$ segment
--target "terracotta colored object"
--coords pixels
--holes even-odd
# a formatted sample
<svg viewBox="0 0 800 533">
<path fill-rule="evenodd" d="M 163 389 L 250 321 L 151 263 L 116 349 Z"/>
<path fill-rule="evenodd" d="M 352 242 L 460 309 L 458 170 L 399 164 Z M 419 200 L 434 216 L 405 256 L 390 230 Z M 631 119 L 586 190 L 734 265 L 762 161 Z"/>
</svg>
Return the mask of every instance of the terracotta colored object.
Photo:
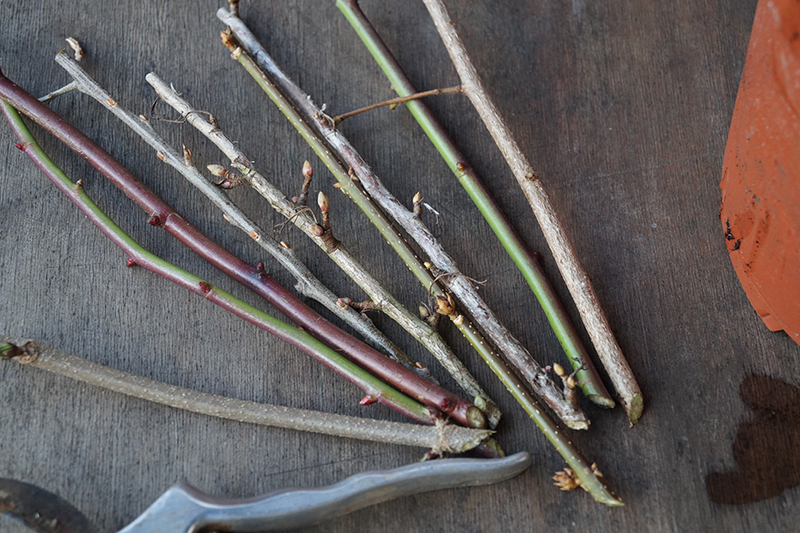
<svg viewBox="0 0 800 533">
<path fill-rule="evenodd" d="M 800 0 L 759 0 L 727 144 L 723 167 L 721 219 L 730 258 L 751 303 L 771 331 L 784 330 L 800 345 Z"/>
</svg>

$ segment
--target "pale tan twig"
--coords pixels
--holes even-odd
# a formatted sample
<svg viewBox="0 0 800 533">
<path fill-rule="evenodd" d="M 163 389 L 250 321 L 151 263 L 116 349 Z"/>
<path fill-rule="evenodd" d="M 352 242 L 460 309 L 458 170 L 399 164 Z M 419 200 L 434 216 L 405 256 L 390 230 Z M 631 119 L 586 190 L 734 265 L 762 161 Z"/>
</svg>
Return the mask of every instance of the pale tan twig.
<svg viewBox="0 0 800 533">
<path fill-rule="evenodd" d="M 631 424 L 637 423 L 643 408 L 643 397 L 635 378 L 613 334 L 590 281 L 578 258 L 566 232 L 557 215 L 543 184 L 523 153 L 484 87 L 479 75 L 459 36 L 442 0 L 423 0 L 435 24 L 461 80 L 463 90 L 475 107 L 507 161 L 523 191 L 537 219 L 600 359 L 624 405 Z"/>
</svg>

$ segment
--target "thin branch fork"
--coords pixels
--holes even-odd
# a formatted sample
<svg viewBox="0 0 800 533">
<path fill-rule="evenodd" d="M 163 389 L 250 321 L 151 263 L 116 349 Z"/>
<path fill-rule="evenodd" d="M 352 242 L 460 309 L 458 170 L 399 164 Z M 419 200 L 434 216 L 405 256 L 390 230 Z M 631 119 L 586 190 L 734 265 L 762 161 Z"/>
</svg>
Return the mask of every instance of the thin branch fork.
<svg viewBox="0 0 800 533">
<path fill-rule="evenodd" d="M 226 10 L 218 10 L 218 17 L 229 25 L 244 50 L 238 47 L 234 55 L 263 87 L 272 82 L 279 87 L 278 91 L 290 99 L 292 104 L 281 109 L 291 114 L 295 108 L 301 115 L 291 120 L 297 128 L 300 123 L 311 124 L 315 131 L 352 171 L 369 195 L 425 252 L 438 269 L 448 274 L 441 279 L 506 358 L 521 371 L 535 392 L 570 428 L 588 429 L 589 421 L 581 410 L 566 400 L 562 391 L 534 360 L 527 351 L 496 318 L 465 276 L 461 275 L 454 262 L 423 223 L 392 196 L 348 141 L 333 127 L 332 122 L 297 85 L 283 73 L 239 18 L 230 16 Z M 336 175 L 342 187 L 353 198 L 361 192 L 350 180 Z M 419 278 L 427 287 L 435 287 L 426 270 Z M 386 237 L 393 246 L 408 246 L 403 239 Z M 281 96 L 270 90 L 270 97 L 274 99 Z M 371 206 L 371 201 L 363 199 L 362 205 Z M 416 261 L 416 255 L 406 261 L 414 271 L 409 261 Z M 227 42 L 228 48 L 235 48 L 236 44 Z"/>
<path fill-rule="evenodd" d="M 643 396 L 630 367 L 616 341 L 587 274 L 583 268 L 543 185 L 532 166 L 522 152 L 494 103 L 489 96 L 442 0 L 423 0 L 434 22 L 461 80 L 463 90 L 475 107 L 505 158 L 524 193 L 537 219 L 600 359 L 621 398 L 631 424 L 636 424 L 643 410 Z"/>
<path fill-rule="evenodd" d="M 361 334 L 372 344 L 386 351 L 397 361 L 409 368 L 423 374 L 426 379 L 433 379 L 429 372 L 423 370 L 390 340 L 366 317 L 352 309 L 337 305 L 339 298 L 318 279 L 297 257 L 292 249 L 284 247 L 237 208 L 221 190 L 210 183 L 193 164 L 191 151 L 184 147 L 183 158 L 156 133 L 148 121 L 128 111 L 83 70 L 77 62 L 63 52 L 56 55 L 56 62 L 71 75 L 77 90 L 92 97 L 130 128 L 155 150 L 159 158 L 176 170 L 198 189 L 218 208 L 223 212 L 225 220 L 245 233 L 277 260 L 287 270 L 293 275 L 297 282 L 295 286 L 300 293 L 316 300 Z"/>
<path fill-rule="evenodd" d="M 443 426 L 426 426 L 368 419 L 247 401 L 209 394 L 156 381 L 88 361 L 37 343 L 0 335 L 0 355 L 26 365 L 65 376 L 84 383 L 129 396 L 172 407 L 206 415 L 241 422 L 369 441 L 428 448 L 438 455 L 443 452 L 462 453 L 474 448 L 490 437 L 492 431 L 465 428 L 451 425 Z"/>
<path fill-rule="evenodd" d="M 333 117 L 334 125 L 338 125 L 344 120 L 353 116 L 376 109 L 387 106 L 396 106 L 400 104 L 430 96 L 445 94 L 449 94 L 462 93 L 461 86 L 436 89 L 403 96 L 367 106 L 356 110 Z"/>
<path fill-rule="evenodd" d="M 486 421 L 478 408 L 453 394 L 429 382 L 334 326 L 267 275 L 263 270 L 249 265 L 218 245 L 179 215 L 109 154 L 90 139 L 51 110 L 17 86 L 0 73 L 0 97 L 38 123 L 83 157 L 150 215 L 150 225 L 164 228 L 217 268 L 269 301 L 293 322 L 319 338 L 323 338 L 332 347 L 346 354 L 369 371 L 423 402 L 450 415 L 458 422 L 469 427 L 482 427 Z M 203 290 L 203 294 L 208 297 L 209 291 Z"/>
<path fill-rule="evenodd" d="M 291 201 L 271 182 L 248 163 L 249 159 L 224 133 L 218 126 L 213 125 L 198 114 L 192 112 L 194 108 L 177 94 L 175 90 L 152 72 L 145 77 L 162 99 L 215 144 L 247 179 L 248 183 L 268 201 L 273 208 L 282 214 L 302 231 L 327 253 L 331 259 L 365 291 L 376 307 L 399 324 L 420 342 L 442 365 L 454 378 L 461 388 L 466 391 L 487 417 L 490 427 L 495 427 L 502 415 L 496 405 L 484 391 L 461 361 L 457 358 L 432 325 L 409 311 L 374 278 L 350 253 L 341 241 L 335 250 L 329 251 L 325 242 L 316 230 L 317 222 L 305 208 Z M 339 172 L 344 175 L 348 186 L 343 189 L 349 194 L 359 194 L 358 188 L 352 183 L 345 170 L 339 168 Z M 429 283 L 432 279 L 424 268 L 418 265 Z M 392 233 L 385 237 L 401 241 L 400 237 Z M 413 252 L 409 249 L 407 254 L 413 257 Z"/>
</svg>

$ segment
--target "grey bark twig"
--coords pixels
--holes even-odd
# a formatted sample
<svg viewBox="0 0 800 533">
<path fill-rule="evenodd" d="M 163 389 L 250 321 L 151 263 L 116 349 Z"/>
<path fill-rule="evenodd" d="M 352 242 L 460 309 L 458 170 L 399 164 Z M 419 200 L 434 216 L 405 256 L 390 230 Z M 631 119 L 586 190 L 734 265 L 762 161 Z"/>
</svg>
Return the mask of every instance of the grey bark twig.
<svg viewBox="0 0 800 533">
<path fill-rule="evenodd" d="M 6 357 L 24 364 L 71 378 L 97 387 L 160 404 L 201 414 L 242 422 L 363 440 L 427 448 L 437 452 L 449 450 L 460 453 L 470 450 L 488 438 L 493 431 L 469 429 L 451 425 L 443 426 L 428 426 L 375 420 L 279 406 L 236 399 L 204 393 L 152 380 L 111 368 L 28 341 L 0 335 L 0 356 L 7 352 L 20 353 Z"/>
<path fill-rule="evenodd" d="M 423 370 L 378 329 L 369 318 L 348 307 L 337 305 L 339 298 L 318 279 L 297 257 L 293 250 L 283 246 L 248 218 L 221 190 L 210 183 L 191 162 L 189 158 L 180 155 L 158 135 L 147 120 L 128 111 L 83 70 L 77 62 L 64 53 L 59 53 L 55 60 L 73 78 L 76 89 L 90 96 L 121 120 L 155 150 L 160 159 L 175 169 L 206 196 L 224 215 L 224 219 L 247 234 L 295 277 L 298 292 L 317 301 L 365 337 L 367 341 L 385 351 L 397 361 L 431 379 L 430 372 Z"/>
<path fill-rule="evenodd" d="M 613 334 L 590 281 L 578 258 L 566 232 L 557 215 L 542 182 L 518 145 L 494 103 L 489 96 L 442 0 L 423 0 L 435 24 L 461 80 L 463 90 L 475 107 L 505 158 L 524 193 L 537 219 L 594 346 L 624 406 L 631 424 L 637 423 L 643 409 L 643 397 L 635 378 Z"/>
<path fill-rule="evenodd" d="M 588 429 L 589 421 L 579 407 L 566 400 L 562 391 L 497 318 L 477 293 L 468 278 L 459 271 L 456 264 L 420 219 L 402 205 L 385 187 L 343 135 L 334 127 L 333 122 L 298 86 L 283 73 L 241 20 L 221 8 L 216 15 L 229 26 L 241 47 L 238 52 L 240 62 L 254 62 L 262 75 L 268 77 L 291 102 L 305 120 L 352 171 L 371 199 L 412 238 L 429 257 L 435 268 L 434 277 L 443 283 L 498 349 L 522 374 L 534 392 L 570 427 L 576 429 Z"/>
<path fill-rule="evenodd" d="M 272 207 L 282 214 L 326 252 L 336 264 L 356 282 L 369 296 L 375 307 L 397 322 L 429 350 L 454 378 L 461 388 L 471 396 L 484 412 L 491 428 L 497 425 L 501 415 L 499 409 L 443 340 L 434 326 L 422 320 L 406 308 L 392 295 L 353 257 L 342 243 L 333 250 L 328 250 L 324 240 L 315 229 L 318 225 L 316 220 L 300 205 L 293 203 L 273 184 L 252 166 L 245 155 L 224 133 L 217 125 L 213 125 L 203 117 L 193 112 L 194 108 L 177 94 L 175 90 L 152 72 L 145 77 L 164 102 L 170 105 L 182 116 L 215 144 L 247 179 L 248 183 L 266 199 Z"/>
</svg>

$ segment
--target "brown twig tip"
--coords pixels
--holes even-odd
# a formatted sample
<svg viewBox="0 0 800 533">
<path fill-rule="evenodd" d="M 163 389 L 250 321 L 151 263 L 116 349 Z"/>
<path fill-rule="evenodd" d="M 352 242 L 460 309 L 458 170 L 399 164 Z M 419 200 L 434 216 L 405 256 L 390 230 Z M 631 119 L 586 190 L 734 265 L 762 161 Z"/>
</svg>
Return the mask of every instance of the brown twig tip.
<svg viewBox="0 0 800 533">
<path fill-rule="evenodd" d="M 320 191 L 318 194 L 317 202 L 321 212 L 322 218 L 322 226 L 326 233 L 331 233 L 330 212 L 330 205 L 328 197 L 324 193 Z M 332 234 L 330 237 L 332 238 Z"/>
<path fill-rule="evenodd" d="M 367 406 L 375 403 L 379 400 L 377 398 L 371 395 L 366 395 L 359 401 L 359 405 L 363 406 Z"/>
<path fill-rule="evenodd" d="M 448 292 L 445 296 L 436 295 L 436 312 L 441 315 L 447 316 L 453 318 L 457 318 L 457 313 L 454 300 Z"/>
<path fill-rule="evenodd" d="M 307 161 L 305 161 L 302 168 L 302 174 L 304 178 L 299 195 L 291 200 L 298 205 L 306 205 L 308 193 L 313 175 L 313 166 Z"/>
<path fill-rule="evenodd" d="M 422 196 L 420 192 L 417 192 L 414 196 L 412 200 L 413 204 L 413 214 L 414 218 L 418 218 L 422 212 Z"/>
<path fill-rule="evenodd" d="M 322 213 L 327 213 L 329 210 L 329 199 L 321 190 L 318 194 L 318 205 Z"/>
<path fill-rule="evenodd" d="M 229 10 L 232 15 L 237 16 L 239 15 L 239 0 L 228 0 L 229 6 Z"/>
<path fill-rule="evenodd" d="M 182 145 L 184 160 L 186 166 L 189 167 L 194 167 L 193 156 L 192 152 L 186 145 Z"/>
<path fill-rule="evenodd" d="M 432 327 L 435 328 L 437 327 L 442 315 L 436 313 L 432 313 L 428 307 L 424 305 L 420 305 L 418 308 L 420 318 Z"/>
<path fill-rule="evenodd" d="M 229 189 L 248 183 L 248 178 L 244 176 L 229 171 L 223 166 L 216 164 L 207 165 L 207 168 L 214 176 L 222 178 L 216 185 L 223 189 Z"/>
<path fill-rule="evenodd" d="M 238 46 L 238 42 L 234 36 L 230 27 L 220 33 L 221 39 L 223 44 L 229 49 L 233 52 Z"/>
<path fill-rule="evenodd" d="M 66 41 L 74 52 L 76 61 L 80 62 L 85 54 L 81 46 L 77 40 L 69 36 Z"/>
<path fill-rule="evenodd" d="M 218 177 L 227 178 L 230 172 L 223 166 L 216 164 L 211 164 L 206 167 L 213 175 Z"/>
<path fill-rule="evenodd" d="M 15 359 L 19 362 L 26 364 L 32 363 L 38 358 L 38 351 L 34 342 L 32 341 L 28 341 L 21 346 L 16 345 L 12 343 L 7 343 L 0 345 L 0 359 L 4 360 Z"/>
</svg>

